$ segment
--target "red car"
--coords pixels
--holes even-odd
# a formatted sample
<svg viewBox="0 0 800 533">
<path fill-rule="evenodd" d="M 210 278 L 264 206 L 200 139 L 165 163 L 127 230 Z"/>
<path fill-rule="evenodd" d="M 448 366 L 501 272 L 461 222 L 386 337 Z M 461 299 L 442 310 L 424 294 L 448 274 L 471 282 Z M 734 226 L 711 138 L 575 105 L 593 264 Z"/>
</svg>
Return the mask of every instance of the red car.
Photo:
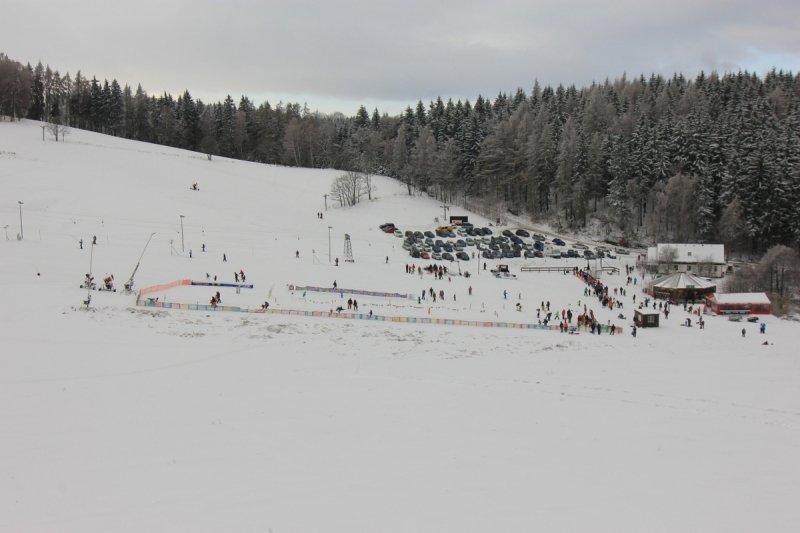
<svg viewBox="0 0 800 533">
<path fill-rule="evenodd" d="M 429 252 L 423 251 L 421 252 L 420 253 L 420 258 L 429 260 L 431 258 Z"/>
</svg>

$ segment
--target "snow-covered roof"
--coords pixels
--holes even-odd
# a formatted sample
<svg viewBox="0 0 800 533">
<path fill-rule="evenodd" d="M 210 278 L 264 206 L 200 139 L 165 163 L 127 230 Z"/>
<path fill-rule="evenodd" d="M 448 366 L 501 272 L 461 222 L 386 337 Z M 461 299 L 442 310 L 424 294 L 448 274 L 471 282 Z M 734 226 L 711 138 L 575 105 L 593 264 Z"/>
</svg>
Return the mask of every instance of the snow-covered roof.
<svg viewBox="0 0 800 533">
<path fill-rule="evenodd" d="M 770 301 L 766 294 L 762 292 L 752 293 L 718 293 L 713 296 L 718 303 L 739 304 L 743 303 L 752 304 L 770 304 Z"/>
<path fill-rule="evenodd" d="M 650 287 L 655 287 L 663 289 L 687 289 L 691 288 L 698 289 L 704 289 L 715 288 L 716 284 L 705 279 L 688 273 L 676 273 L 659 278 L 649 283 Z"/>
<path fill-rule="evenodd" d="M 672 254 L 671 250 L 675 250 L 674 256 L 669 262 L 678 263 L 704 263 L 725 264 L 724 244 L 692 244 L 670 243 L 660 243 L 653 247 L 648 248 L 648 262 L 654 262 L 663 261 Z"/>
</svg>

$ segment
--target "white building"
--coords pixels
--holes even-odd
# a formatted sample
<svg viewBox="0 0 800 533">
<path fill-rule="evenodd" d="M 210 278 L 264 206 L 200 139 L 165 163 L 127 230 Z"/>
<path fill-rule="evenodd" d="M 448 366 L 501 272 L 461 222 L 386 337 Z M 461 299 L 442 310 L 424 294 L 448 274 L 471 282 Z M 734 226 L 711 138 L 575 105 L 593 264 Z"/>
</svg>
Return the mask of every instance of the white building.
<svg viewBox="0 0 800 533">
<path fill-rule="evenodd" d="M 670 243 L 660 243 L 655 246 L 648 248 L 647 257 L 647 267 L 648 271 L 660 274 L 670 274 L 680 272 L 685 272 L 700 276 L 713 277 L 723 277 L 726 270 L 726 264 L 723 244 L 692 244 Z"/>
</svg>

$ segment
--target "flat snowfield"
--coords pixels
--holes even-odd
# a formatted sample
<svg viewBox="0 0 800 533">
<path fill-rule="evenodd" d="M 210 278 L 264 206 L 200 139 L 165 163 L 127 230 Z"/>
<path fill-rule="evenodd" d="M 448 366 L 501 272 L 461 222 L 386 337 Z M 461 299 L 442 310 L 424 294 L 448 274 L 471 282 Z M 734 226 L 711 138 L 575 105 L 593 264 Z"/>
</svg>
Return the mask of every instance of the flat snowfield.
<svg viewBox="0 0 800 533">
<path fill-rule="evenodd" d="M 765 335 L 754 324 L 707 316 L 705 329 L 680 326 L 689 315 L 677 306 L 661 326 L 630 336 L 634 294 L 641 301 L 641 280 L 627 286 L 624 274 L 603 277 L 609 287 L 627 289 L 623 310 L 604 310 L 577 277 L 559 272 L 520 272 L 521 259 L 508 260 L 517 280 L 494 279 L 479 260 L 447 264 L 453 276 L 406 274 L 410 260 L 399 239 L 381 232 L 377 225 L 392 221 L 401 229 L 430 230 L 443 215 L 440 201 L 411 195 L 396 181 L 375 177 L 373 199 L 346 208 L 325 197 L 339 172 L 275 167 L 235 161 L 73 130 L 63 142 L 43 141 L 38 122 L 0 123 L 0 310 L 0 532 L 365 532 L 797 532 L 800 528 L 800 325 L 767 316 Z M 98 281 L 113 273 L 118 289 L 129 279 L 152 233 L 134 280 L 137 289 L 182 279 L 234 282 L 234 272 L 244 271 L 252 289 L 219 288 L 224 306 L 329 312 L 353 297 L 370 320 L 137 307 L 135 294 L 92 292 L 88 311 L 80 284 L 89 270 Z M 549 301 L 552 310 L 591 308 L 600 321 L 623 329 L 616 335 L 385 321 L 390 317 L 537 323 L 536 308 Z M 148 295 L 168 303 L 207 304 L 217 287 L 185 286 Z M 335 280 L 342 294 L 293 289 L 289 286 L 332 287 Z M 361 295 L 348 290 L 410 294 L 410 298 Z M 451 205 L 449 214 L 466 214 L 479 226 L 489 221 Z M 345 234 L 349 235 L 355 262 L 345 262 Z M 566 265 L 561 259 L 526 263 Z M 446 296 L 431 302 L 429 289 Z"/>
</svg>

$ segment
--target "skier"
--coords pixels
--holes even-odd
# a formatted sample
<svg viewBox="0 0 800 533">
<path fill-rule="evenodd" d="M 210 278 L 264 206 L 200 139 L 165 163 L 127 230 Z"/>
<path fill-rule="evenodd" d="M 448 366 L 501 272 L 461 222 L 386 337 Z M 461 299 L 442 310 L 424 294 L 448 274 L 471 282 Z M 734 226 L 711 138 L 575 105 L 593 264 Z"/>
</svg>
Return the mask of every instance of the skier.
<svg viewBox="0 0 800 533">
<path fill-rule="evenodd" d="M 504 299 L 507 299 L 507 292 L 505 289 L 503 292 Z"/>
<path fill-rule="evenodd" d="M 235 280 L 235 282 L 239 283 L 239 276 L 237 272 L 234 272 Z"/>
<path fill-rule="evenodd" d="M 189 258 L 192 258 L 192 251 L 190 248 L 189 253 Z"/>
<path fill-rule="evenodd" d="M 765 334 L 766 330 L 766 324 L 767 323 L 763 322 L 760 325 L 760 332 L 761 334 Z"/>
<path fill-rule="evenodd" d="M 217 303 L 221 303 L 221 296 L 219 291 L 217 291 L 216 294 L 216 299 Z"/>
<path fill-rule="evenodd" d="M 472 286 L 469 286 L 468 291 L 468 293 L 471 297 L 472 293 Z"/>
<path fill-rule="evenodd" d="M 339 267 L 338 266 L 339 262 L 339 258 L 337 258 L 339 257 L 335 258 L 335 266 Z"/>
<path fill-rule="evenodd" d="M 337 282 L 335 279 L 333 283 L 333 288 L 336 289 L 337 287 Z"/>
<path fill-rule="evenodd" d="M 246 279 L 245 276 L 245 272 L 244 274 L 243 270 L 240 270 L 239 275 L 242 283 L 244 283 Z"/>
<path fill-rule="evenodd" d="M 744 328 L 742 328 L 741 333 L 742 338 L 745 338 L 746 334 L 746 329 Z"/>
<path fill-rule="evenodd" d="M 93 237 L 93 240 L 92 244 L 95 245 L 96 245 L 97 241 L 97 238 L 95 234 Z"/>
<path fill-rule="evenodd" d="M 300 259 L 299 258 L 299 251 L 300 250 L 296 251 L 296 258 Z"/>
<path fill-rule="evenodd" d="M 387 265 L 389 261 L 389 257 L 387 256 L 386 256 L 386 263 Z"/>
<path fill-rule="evenodd" d="M 227 258 L 225 253 L 223 253 L 223 262 L 227 262 Z"/>
<path fill-rule="evenodd" d="M 83 249 L 83 241 L 81 238 L 79 241 L 79 249 Z"/>
<path fill-rule="evenodd" d="M 206 251 L 205 247 L 206 249 L 204 242 L 202 245 L 202 252 L 205 252 Z"/>
</svg>

